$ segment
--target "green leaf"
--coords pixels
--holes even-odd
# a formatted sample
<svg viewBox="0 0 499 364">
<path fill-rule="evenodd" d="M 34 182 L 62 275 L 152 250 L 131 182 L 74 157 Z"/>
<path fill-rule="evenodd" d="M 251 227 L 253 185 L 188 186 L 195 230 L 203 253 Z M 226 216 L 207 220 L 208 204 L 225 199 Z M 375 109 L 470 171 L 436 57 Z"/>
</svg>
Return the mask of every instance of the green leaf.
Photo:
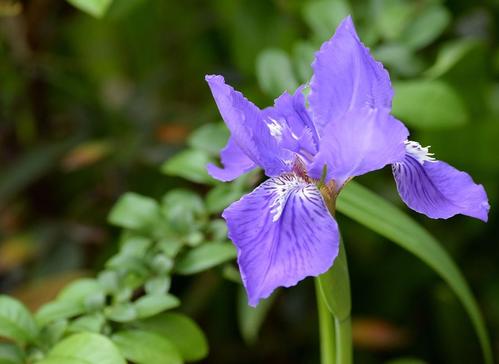
<svg viewBox="0 0 499 364">
<path fill-rule="evenodd" d="M 117 322 L 127 322 L 134 321 L 138 316 L 137 310 L 134 304 L 127 302 L 108 307 L 104 310 L 105 315 L 109 320 Z"/>
<path fill-rule="evenodd" d="M 315 34 L 315 38 L 321 41 L 328 39 L 333 35 L 334 31 L 340 23 L 342 19 L 352 13 L 347 1 L 343 0 L 320 0 L 318 1 L 307 2 L 303 9 L 303 16 L 306 23 L 308 24 Z"/>
<path fill-rule="evenodd" d="M 206 217 L 206 213 L 203 201 L 197 194 L 188 190 L 178 189 L 169 191 L 163 198 L 161 205 L 163 214 L 167 219 L 173 230 L 181 233 L 185 233 L 199 229 L 200 221 Z"/>
<path fill-rule="evenodd" d="M 28 342 L 32 342 L 37 337 L 39 330 L 37 325 L 33 317 L 26 307 L 20 302 L 8 296 L 0 295 L 0 337 L 3 337 L 11 339 L 21 344 Z"/>
<path fill-rule="evenodd" d="M 410 23 L 414 16 L 415 7 L 416 5 L 404 0 L 380 0 L 373 2 L 374 6 L 373 11 L 375 15 L 376 27 L 380 34 L 387 40 L 395 40 L 400 37 L 404 30 Z"/>
<path fill-rule="evenodd" d="M 99 18 L 105 15 L 106 12 L 112 3 L 113 0 L 66 0 L 71 4 L 80 10 L 93 16 Z"/>
<path fill-rule="evenodd" d="M 341 241 L 339 254 L 335 260 L 333 266 L 325 273 L 318 277 L 321 292 L 328 309 L 336 319 L 343 321 L 350 317 L 351 311 L 351 300 L 349 274 L 345 250 L 343 241 Z"/>
<path fill-rule="evenodd" d="M 350 182 L 340 195 L 337 206 L 337 210 L 396 243 L 421 259 L 443 278 L 455 292 L 465 308 L 473 324 L 481 344 L 486 364 L 492 364 L 492 352 L 489 339 L 483 319 L 477 304 L 469 287 L 460 271 L 449 255 L 432 235 L 409 217 L 391 204 L 355 182 Z"/>
<path fill-rule="evenodd" d="M 78 318 L 71 323 L 68 328 L 68 332 L 74 333 L 79 332 L 92 332 L 99 333 L 102 329 L 105 323 L 105 318 L 103 314 L 99 312 L 87 315 Z"/>
<path fill-rule="evenodd" d="M 425 73 L 426 76 L 433 79 L 444 75 L 468 57 L 472 57 L 475 52 L 480 50 L 483 46 L 483 42 L 473 39 L 457 39 L 459 40 L 454 40 L 445 44 L 439 49 L 435 63 Z"/>
<path fill-rule="evenodd" d="M 373 50 L 373 55 L 375 59 L 383 63 L 384 65 L 389 67 L 391 72 L 397 73 L 406 76 L 415 76 L 419 74 L 423 68 L 423 63 L 419 57 L 410 48 L 403 44 L 395 43 L 386 43 Z"/>
<path fill-rule="evenodd" d="M 170 288 L 171 284 L 171 277 L 169 276 L 155 276 L 157 277 L 153 277 L 146 281 L 144 289 L 145 289 L 147 295 L 148 294 L 152 295 L 159 294 L 164 294 L 168 292 Z"/>
<path fill-rule="evenodd" d="M 121 227 L 138 230 L 144 230 L 146 231 L 150 229 L 161 221 L 160 209 L 158 204 L 154 199 L 134 193 L 128 192 L 119 199 L 111 210 L 108 220 L 111 224 Z"/>
<path fill-rule="evenodd" d="M 448 10 L 443 6 L 439 4 L 434 4 L 424 9 L 421 13 L 414 16 L 413 20 L 406 28 L 401 37 L 401 41 L 406 45 L 414 49 L 418 49 L 428 45 L 438 38 L 449 24 L 451 20 L 451 16 Z"/>
<path fill-rule="evenodd" d="M 216 183 L 214 179 L 209 176 L 206 169 L 208 163 L 212 162 L 209 156 L 203 151 L 195 149 L 186 149 L 173 156 L 161 165 L 161 172 L 168 175 L 181 177 L 193 182 L 205 184 L 212 184 Z"/>
<path fill-rule="evenodd" d="M 291 62 L 286 52 L 279 49 L 267 49 L 262 52 L 259 55 L 256 62 L 256 73 L 259 84 L 264 92 L 273 97 L 280 95 L 282 92 L 286 91 L 293 92 L 299 85 L 294 75 Z"/>
<path fill-rule="evenodd" d="M 95 294 L 102 293 L 103 289 L 99 283 L 95 279 L 87 278 L 82 278 L 72 282 L 58 293 L 57 300 L 62 301 L 79 302 L 83 303 L 88 296 Z"/>
<path fill-rule="evenodd" d="M 258 305 L 255 308 L 248 305 L 247 295 L 245 291 L 242 287 L 239 289 L 238 300 L 238 325 L 242 336 L 246 342 L 251 345 L 257 340 L 259 331 L 278 293 L 276 292 L 268 298 L 260 301 Z"/>
<path fill-rule="evenodd" d="M 441 81 L 419 80 L 414 81 L 400 81 L 394 83 L 395 92 L 393 102 L 393 114 L 410 126 L 421 129 L 448 129 L 458 127 L 464 125 L 468 120 L 468 112 L 460 96 L 447 84 Z"/>
<path fill-rule="evenodd" d="M 156 315 L 162 312 L 179 306 L 180 302 L 178 298 L 172 295 L 168 294 L 161 295 L 147 295 L 140 298 L 133 303 L 136 309 L 138 318 L 145 318 Z"/>
<path fill-rule="evenodd" d="M 223 210 L 233 202 L 238 200 L 244 193 L 244 191 L 236 186 L 232 183 L 225 183 L 219 185 L 215 187 L 209 191 L 206 197 L 206 205 L 209 212 L 213 213 L 217 213 Z"/>
<path fill-rule="evenodd" d="M 57 301 L 50 302 L 42 306 L 37 312 L 35 317 L 37 321 L 40 326 L 44 326 L 49 323 L 57 320 L 64 319 L 76 316 L 86 312 L 83 302 L 71 301 L 55 300 Z"/>
<path fill-rule="evenodd" d="M 113 342 L 118 346 L 120 350 L 127 359 L 138 364 L 182 364 L 182 359 L 176 348 L 174 346 L 169 340 L 157 334 L 145 331 L 135 330 L 128 330 L 118 332 L 112 336 Z"/>
<path fill-rule="evenodd" d="M 121 243 L 120 254 L 140 258 L 144 258 L 149 248 L 152 246 L 153 242 L 149 239 L 145 237 L 126 234 L 121 240 L 120 243 Z"/>
<path fill-rule="evenodd" d="M 144 330 L 154 332 L 168 339 L 177 349 L 180 353 L 183 359 L 187 361 L 195 361 L 204 358 L 208 353 L 208 346 L 207 341 L 203 333 L 195 322 L 188 317 L 184 315 L 176 313 L 164 313 L 146 320 L 141 320 L 136 323 L 138 327 Z"/>
<path fill-rule="evenodd" d="M 183 256 L 178 259 L 175 269 L 178 274 L 194 274 L 208 269 L 230 260 L 234 259 L 237 255 L 235 247 L 230 243 L 207 243 L 189 251 Z"/>
<path fill-rule="evenodd" d="M 46 358 L 36 364 L 123 364 L 127 363 L 111 340 L 102 335 L 94 333 L 77 333 L 61 341 L 51 350 Z"/>
<path fill-rule="evenodd" d="M 188 139 L 188 145 L 194 149 L 198 149 L 203 151 L 213 156 L 218 156 L 219 152 L 225 145 L 229 137 L 229 132 L 225 124 L 221 123 L 212 123 L 204 125 L 193 132 Z"/>
<path fill-rule="evenodd" d="M 24 355 L 20 348 L 13 344 L 9 343 L 0 343 L 0 364 L 24 364 L 25 362 Z"/>
<path fill-rule="evenodd" d="M 293 58 L 294 64 L 300 83 L 307 83 L 310 79 L 312 75 L 312 70 L 311 66 L 316 50 L 315 46 L 311 43 L 302 41 L 294 44 L 293 50 Z"/>
</svg>

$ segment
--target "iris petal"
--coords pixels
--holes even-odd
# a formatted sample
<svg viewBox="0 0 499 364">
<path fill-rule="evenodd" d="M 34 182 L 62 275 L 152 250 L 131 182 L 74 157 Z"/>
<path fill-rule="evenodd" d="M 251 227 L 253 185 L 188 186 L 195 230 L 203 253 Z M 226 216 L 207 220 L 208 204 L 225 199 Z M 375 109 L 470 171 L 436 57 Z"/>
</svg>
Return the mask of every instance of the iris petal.
<svg viewBox="0 0 499 364">
<path fill-rule="evenodd" d="M 390 108 L 393 94 L 388 73 L 381 64 L 373 59 L 368 50 L 361 42 L 356 33 L 351 17 L 346 17 L 338 27 L 334 36 L 322 45 L 316 56 L 312 66 L 314 73 L 310 83 L 311 92 L 309 98 L 309 102 L 314 121 L 320 134 L 324 134 L 324 130 L 327 124 L 333 120 L 340 118 L 350 110 L 367 106 L 377 108 Z"/>
<path fill-rule="evenodd" d="M 399 193 L 402 199 L 411 209 L 424 214 L 431 218 L 440 218 L 447 219 L 457 214 L 461 214 L 487 221 L 489 206 L 486 193 L 482 185 L 475 184 L 472 179 L 467 173 L 460 171 L 444 162 L 440 161 L 419 161 L 413 156 L 408 153 L 402 161 L 393 165 L 393 172 Z"/>
<path fill-rule="evenodd" d="M 405 147 L 404 142 L 408 135 L 408 131 L 404 125 L 389 114 L 387 109 L 373 109 L 365 106 L 364 108 L 350 111 L 341 118 L 332 120 L 324 130 L 319 151 L 309 171 L 310 175 L 314 178 L 320 178 L 325 164 L 327 168 L 327 181 L 334 179 L 339 187 L 349 178 L 358 176 L 381 168 L 402 159 L 405 154 Z"/>
<path fill-rule="evenodd" d="M 245 287 L 247 291 L 250 305 L 255 306 L 260 299 L 268 297 L 278 286 L 291 287 L 307 276 L 316 276 L 325 272 L 331 267 L 338 253 L 339 235 L 336 222 L 327 210 L 325 203 L 317 187 L 292 174 L 287 174 L 276 178 L 272 178 L 263 183 L 252 192 L 231 205 L 225 210 L 223 216 L 227 222 L 230 239 L 234 242 L 238 250 L 238 262 Z"/>
<path fill-rule="evenodd" d="M 212 164 L 207 165 L 208 173 L 214 178 L 225 182 L 234 180 L 242 174 L 254 169 L 256 165 L 241 149 L 231 136 L 228 141 L 226 146 L 220 151 L 221 161 L 224 167 L 225 168 L 221 168 Z"/>
</svg>

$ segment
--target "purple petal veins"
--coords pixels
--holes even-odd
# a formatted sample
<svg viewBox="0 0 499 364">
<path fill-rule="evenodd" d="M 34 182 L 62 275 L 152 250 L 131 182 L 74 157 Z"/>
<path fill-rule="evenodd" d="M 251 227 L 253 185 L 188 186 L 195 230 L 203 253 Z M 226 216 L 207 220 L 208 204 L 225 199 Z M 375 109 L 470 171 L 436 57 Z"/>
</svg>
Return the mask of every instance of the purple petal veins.
<svg viewBox="0 0 499 364">
<path fill-rule="evenodd" d="M 222 216 L 226 219 L 230 238 L 238 248 L 238 262 L 244 284 L 248 294 L 250 305 L 255 306 L 260 299 L 268 297 L 279 286 L 290 287 L 308 276 L 316 276 L 328 270 L 338 254 L 339 236 L 337 224 L 328 211 L 322 196 L 317 187 L 292 174 L 287 174 L 276 178 L 272 178 L 263 183 L 252 192 L 231 205 L 224 212 Z"/>
<path fill-rule="evenodd" d="M 446 219 L 458 214 L 462 214 L 482 220 L 486 222 L 488 218 L 489 205 L 486 193 L 482 185 L 475 184 L 471 177 L 466 173 L 458 170 L 444 162 L 435 160 L 426 148 L 422 148 L 419 143 L 408 141 L 406 145 L 407 151 L 403 159 L 392 166 L 393 172 L 399 193 L 404 202 L 412 209 L 426 215 L 431 218 L 441 218 Z"/>
</svg>

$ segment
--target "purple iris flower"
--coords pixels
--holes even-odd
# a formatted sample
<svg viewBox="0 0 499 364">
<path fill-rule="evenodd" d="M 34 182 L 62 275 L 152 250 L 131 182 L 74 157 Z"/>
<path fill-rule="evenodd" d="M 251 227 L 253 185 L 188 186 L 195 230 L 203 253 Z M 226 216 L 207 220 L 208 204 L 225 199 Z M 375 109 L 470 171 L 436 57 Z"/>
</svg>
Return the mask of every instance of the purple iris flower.
<svg viewBox="0 0 499 364">
<path fill-rule="evenodd" d="M 226 208 L 223 214 L 228 226 L 228 233 L 238 250 L 238 262 L 250 305 L 255 306 L 260 299 L 268 297 L 278 286 L 290 287 L 308 276 L 317 276 L 327 271 L 332 265 L 339 251 L 339 233 L 337 224 L 330 212 L 341 189 L 351 178 L 391 165 L 400 196 L 409 207 L 432 218 L 448 218 L 458 213 L 487 221 L 489 206 L 483 186 L 475 184 L 469 175 L 433 158 L 431 153 L 417 142 L 408 140 L 408 129 L 390 114 L 393 92 L 388 74 L 381 63 L 374 60 L 357 35 L 351 18 L 347 17 L 341 23 L 332 39 L 324 43 L 316 55 L 312 66 L 314 73 L 309 85 L 311 93 L 305 98 L 302 86 L 292 95 L 286 92 L 275 100 L 274 106 L 261 110 L 239 93 L 225 83 L 222 76 L 207 76 L 206 78 L 222 116 L 231 133 L 229 141 L 221 152 L 223 168 L 210 164 L 208 168 L 209 174 L 220 181 L 229 181 L 257 167 L 261 167 L 269 178 L 254 190 Z"/>
</svg>

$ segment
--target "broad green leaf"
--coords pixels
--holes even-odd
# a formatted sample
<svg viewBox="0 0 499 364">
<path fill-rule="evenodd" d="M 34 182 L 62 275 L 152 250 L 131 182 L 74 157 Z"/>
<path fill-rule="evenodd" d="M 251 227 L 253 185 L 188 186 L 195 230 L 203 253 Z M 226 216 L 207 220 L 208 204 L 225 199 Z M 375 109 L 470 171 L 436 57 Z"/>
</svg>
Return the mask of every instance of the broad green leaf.
<svg viewBox="0 0 499 364">
<path fill-rule="evenodd" d="M 57 299 L 59 301 L 82 302 L 81 303 L 85 302 L 85 299 L 90 295 L 101 293 L 103 292 L 103 289 L 99 283 L 95 279 L 87 278 L 82 278 L 72 282 L 67 286 L 58 294 Z"/>
<path fill-rule="evenodd" d="M 209 212 L 214 213 L 220 212 L 230 205 L 233 202 L 238 200 L 244 193 L 242 189 L 237 187 L 234 183 L 225 183 L 219 185 L 215 187 L 209 191 L 206 197 L 206 205 Z"/>
<path fill-rule="evenodd" d="M 235 247 L 230 243 L 207 243 L 189 251 L 183 256 L 178 259 L 175 269 L 178 274 L 194 274 L 203 271 L 230 260 L 234 259 L 237 255 Z"/>
<path fill-rule="evenodd" d="M 416 5 L 413 3 L 403 0 L 380 0 L 373 2 L 374 7 L 373 9 L 375 16 L 375 24 L 380 34 L 387 40 L 394 40 L 398 39 L 413 18 Z"/>
<path fill-rule="evenodd" d="M 119 199 L 113 207 L 108 218 L 109 222 L 114 225 L 125 228 L 139 230 L 146 230 L 150 229 L 160 221 L 160 211 L 158 203 L 154 199 L 134 193 L 128 192 Z"/>
<path fill-rule="evenodd" d="M 492 352 L 489 339 L 482 316 L 474 297 L 465 279 L 452 259 L 433 236 L 404 213 L 385 200 L 355 182 L 350 182 L 340 195 L 337 206 L 338 211 L 355 220 L 396 243 L 421 259 L 445 280 L 457 295 L 465 308 L 474 326 L 482 347 L 485 363 L 492 364 Z"/>
<path fill-rule="evenodd" d="M 425 71 L 425 75 L 433 79 L 442 76 L 455 67 L 459 63 L 463 61 L 464 59 L 473 55 L 475 50 L 479 50 L 483 46 L 483 42 L 473 39 L 458 39 L 447 43 L 440 47 L 435 63 L 429 69 Z"/>
<path fill-rule="evenodd" d="M 33 341 L 37 337 L 39 330 L 37 325 L 33 317 L 26 307 L 20 302 L 8 296 L 0 295 L 0 337 L 3 337 L 11 339 L 21 344 Z"/>
<path fill-rule="evenodd" d="M 154 332 L 168 339 L 177 349 L 180 353 L 183 359 L 187 361 L 195 361 L 204 358 L 208 353 L 208 343 L 203 333 L 195 322 L 188 317 L 184 315 L 176 313 L 163 313 L 163 314 L 144 320 L 138 321 L 135 325 L 144 330 Z"/>
<path fill-rule="evenodd" d="M 126 358 L 131 361 L 138 364 L 182 364 L 182 359 L 179 353 L 173 344 L 167 339 L 155 333 L 138 330 L 128 330 L 115 333 L 112 337 L 113 342 L 115 343 Z"/>
<path fill-rule="evenodd" d="M 318 277 L 321 292 L 328 309 L 336 319 L 343 321 L 350 317 L 351 311 L 351 302 L 350 285 L 347 261 L 344 244 L 341 240 L 339 254 L 335 260 L 333 266 L 325 273 Z"/>
<path fill-rule="evenodd" d="M 59 300 L 55 300 L 57 301 L 50 302 L 44 305 L 37 311 L 36 316 L 36 320 L 40 326 L 44 326 L 49 323 L 60 319 L 64 319 L 76 316 L 81 314 L 86 311 L 83 302 L 71 301 Z"/>
<path fill-rule="evenodd" d="M 468 121 L 468 112 L 460 96 L 447 84 L 441 81 L 417 80 L 413 81 L 399 81 L 394 83 L 395 92 L 393 102 L 393 114 L 400 119 L 412 127 L 420 129 L 447 129 L 462 126 Z"/>
<path fill-rule="evenodd" d="M 399 43 L 386 43 L 372 50 L 372 52 L 375 59 L 383 63 L 384 65 L 389 67 L 391 72 L 406 76 L 414 76 L 420 73 L 423 68 L 423 63 L 420 58 L 410 48 L 403 44 Z"/>
<path fill-rule="evenodd" d="M 212 162 L 209 156 L 203 151 L 196 149 L 186 149 L 175 155 L 162 164 L 160 171 L 168 175 L 181 177 L 193 182 L 205 184 L 214 184 L 215 180 L 208 175 L 206 168 L 208 163 Z"/>
<path fill-rule="evenodd" d="M 351 14 L 351 10 L 348 4 L 348 1 L 342 0 L 318 0 L 310 2 L 306 2 L 303 11 L 303 15 L 304 19 L 313 31 L 316 39 L 320 41 L 324 41 L 332 36 L 335 30 L 340 23 L 342 19 Z"/>
<path fill-rule="evenodd" d="M 99 312 L 91 314 L 80 317 L 72 322 L 69 326 L 67 330 L 72 333 L 81 332 L 92 332 L 99 333 L 102 329 L 105 323 L 105 318 L 103 314 Z"/>
<path fill-rule="evenodd" d="M 275 97 L 281 94 L 286 90 L 291 93 L 299 86 L 298 82 L 295 78 L 293 71 L 291 62 L 287 53 L 279 49 L 267 49 L 260 53 L 256 62 L 256 73 L 259 84 L 265 93 L 271 96 Z"/>
<path fill-rule="evenodd" d="M 245 291 L 242 287 L 239 289 L 238 300 L 238 325 L 242 336 L 248 344 L 252 344 L 257 340 L 259 331 L 278 293 L 276 292 L 268 298 L 264 300 L 261 300 L 257 307 L 253 307 L 249 306 L 247 296 Z"/>
<path fill-rule="evenodd" d="M 206 217 L 206 213 L 203 201 L 200 196 L 190 190 L 176 189 L 170 191 L 163 197 L 161 205 L 162 211 L 171 227 L 171 229 L 179 233 L 186 233 L 198 229 L 200 224 Z"/>
<path fill-rule="evenodd" d="M 156 315 L 162 312 L 179 306 L 180 302 L 178 298 L 172 295 L 168 294 L 161 295 L 147 295 L 140 298 L 133 303 L 137 312 L 137 318 L 145 318 Z"/>
<path fill-rule="evenodd" d="M 418 49 L 428 45 L 440 36 L 450 22 L 451 16 L 448 10 L 443 5 L 435 4 L 425 8 L 422 12 L 416 15 L 401 36 L 401 42 L 410 47 L 416 49 Z"/>
<path fill-rule="evenodd" d="M 20 348 L 14 344 L 8 343 L 0 343 L 0 364 L 24 364 L 25 362 L 24 355 Z"/>
<path fill-rule="evenodd" d="M 210 123 L 202 126 L 193 132 L 188 139 L 188 145 L 193 148 L 201 150 L 213 156 L 218 156 L 219 152 L 225 145 L 229 137 L 229 132 L 226 126 L 222 123 Z"/>
<path fill-rule="evenodd" d="M 154 295 L 157 294 L 164 294 L 168 292 L 170 288 L 171 284 L 171 277 L 169 276 L 158 276 L 151 278 L 147 281 L 146 282 L 144 287 L 146 294 Z"/>
<path fill-rule="evenodd" d="M 107 337 L 94 333 L 79 333 L 68 337 L 60 342 L 51 350 L 46 358 L 36 364 L 126 364 L 125 360 L 116 347 Z"/>
<path fill-rule="evenodd" d="M 121 243 L 120 254 L 140 258 L 144 258 L 149 248 L 152 246 L 153 242 L 149 239 L 145 237 L 125 234 L 119 243 Z"/>
<path fill-rule="evenodd" d="M 128 302 L 124 302 L 110 307 L 107 307 L 104 311 L 106 318 L 112 321 L 119 322 L 127 322 L 134 321 L 138 315 L 137 310 L 134 304 Z"/>
<path fill-rule="evenodd" d="M 80 10 L 93 16 L 98 18 L 103 17 L 111 4 L 112 4 L 113 0 L 66 0 L 71 4 Z"/>
<path fill-rule="evenodd" d="M 293 48 L 293 60 L 297 75 L 299 78 L 300 83 L 307 83 L 310 79 L 312 75 L 312 70 L 311 66 L 316 50 L 315 46 L 311 43 L 302 41 L 296 43 Z"/>
</svg>

